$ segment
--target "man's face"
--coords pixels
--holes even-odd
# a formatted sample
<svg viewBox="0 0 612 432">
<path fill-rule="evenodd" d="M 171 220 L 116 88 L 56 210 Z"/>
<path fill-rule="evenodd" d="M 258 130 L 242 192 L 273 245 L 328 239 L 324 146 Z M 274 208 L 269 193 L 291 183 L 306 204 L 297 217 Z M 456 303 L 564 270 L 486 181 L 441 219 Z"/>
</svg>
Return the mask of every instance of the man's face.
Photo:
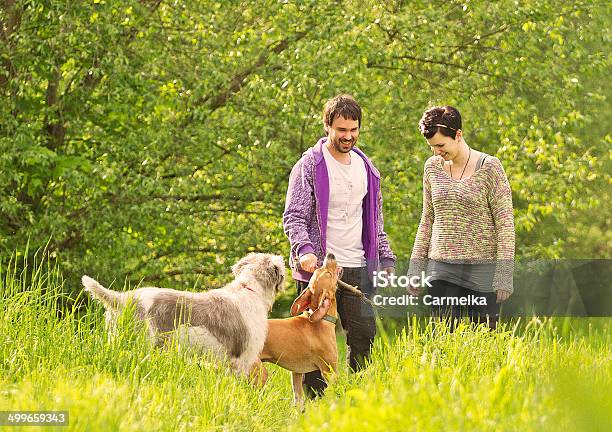
<svg viewBox="0 0 612 432">
<path fill-rule="evenodd" d="M 336 117 L 333 121 L 331 126 L 325 126 L 325 130 L 327 131 L 330 142 L 335 150 L 341 153 L 347 153 L 351 151 L 357 141 L 359 134 L 359 124 L 358 120 L 350 120 L 343 117 Z"/>
</svg>

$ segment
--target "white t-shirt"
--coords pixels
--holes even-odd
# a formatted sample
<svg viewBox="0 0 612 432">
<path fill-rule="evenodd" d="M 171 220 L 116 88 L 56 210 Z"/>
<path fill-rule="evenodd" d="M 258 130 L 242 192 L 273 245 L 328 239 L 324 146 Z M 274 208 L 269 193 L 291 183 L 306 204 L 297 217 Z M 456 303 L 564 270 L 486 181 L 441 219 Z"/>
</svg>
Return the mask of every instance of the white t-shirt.
<svg viewBox="0 0 612 432">
<path fill-rule="evenodd" d="M 339 265 L 345 267 L 361 267 L 365 265 L 365 255 L 362 242 L 362 230 L 363 226 L 362 215 L 363 211 L 362 202 L 367 192 L 367 173 L 363 159 L 354 152 L 350 152 L 351 160 L 350 165 L 343 165 L 334 158 L 324 144 L 323 152 L 328 171 L 330 190 L 328 215 L 326 236 L 327 240 L 327 252 L 334 254 Z"/>
</svg>

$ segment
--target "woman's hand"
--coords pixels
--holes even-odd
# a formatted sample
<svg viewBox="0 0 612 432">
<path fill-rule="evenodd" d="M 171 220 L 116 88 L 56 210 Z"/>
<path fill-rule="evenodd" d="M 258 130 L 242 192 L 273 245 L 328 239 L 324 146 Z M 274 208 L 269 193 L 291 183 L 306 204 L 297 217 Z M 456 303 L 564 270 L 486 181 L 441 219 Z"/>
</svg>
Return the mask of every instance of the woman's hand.
<svg viewBox="0 0 612 432">
<path fill-rule="evenodd" d="M 498 290 L 496 291 L 497 295 L 497 303 L 499 303 L 503 302 L 509 298 L 511 294 L 510 292 L 502 290 Z"/>
<path fill-rule="evenodd" d="M 418 285 L 413 285 L 411 284 L 407 291 L 411 296 L 419 296 L 421 291 L 421 287 Z"/>
</svg>

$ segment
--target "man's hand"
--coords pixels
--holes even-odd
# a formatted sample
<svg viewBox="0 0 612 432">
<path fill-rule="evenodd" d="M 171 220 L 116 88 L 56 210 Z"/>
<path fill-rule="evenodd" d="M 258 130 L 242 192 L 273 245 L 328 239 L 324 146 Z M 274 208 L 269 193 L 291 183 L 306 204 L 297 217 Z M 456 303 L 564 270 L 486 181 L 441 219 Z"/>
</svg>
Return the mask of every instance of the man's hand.
<svg viewBox="0 0 612 432">
<path fill-rule="evenodd" d="M 497 295 L 497 303 L 499 303 L 503 302 L 509 298 L 511 294 L 510 292 L 502 290 L 498 290 L 496 291 Z"/>
<path fill-rule="evenodd" d="M 299 258 L 299 262 L 301 269 L 305 270 L 305 271 L 313 273 L 316 270 L 317 266 L 317 259 L 316 255 L 312 253 L 308 253 L 308 254 L 303 255 Z"/>
</svg>

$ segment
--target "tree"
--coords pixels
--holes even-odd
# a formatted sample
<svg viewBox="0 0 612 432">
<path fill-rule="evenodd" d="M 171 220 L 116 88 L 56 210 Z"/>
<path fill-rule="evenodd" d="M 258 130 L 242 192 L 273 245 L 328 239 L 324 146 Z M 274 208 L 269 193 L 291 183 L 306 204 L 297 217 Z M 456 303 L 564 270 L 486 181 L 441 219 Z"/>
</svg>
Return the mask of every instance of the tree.
<svg viewBox="0 0 612 432">
<path fill-rule="evenodd" d="M 360 141 L 384 174 L 385 222 L 394 248 L 403 258 L 409 255 L 420 214 L 422 164 L 429 155 L 416 127 L 421 112 L 432 103 L 449 103 L 461 108 L 469 144 L 501 158 L 513 187 L 520 256 L 569 257 L 578 247 L 582 255 L 608 257 L 609 249 L 596 232 L 608 232 L 607 202 L 593 191 L 608 192 L 607 118 L 599 106 L 606 102 L 607 48 L 609 15 L 603 4 L 580 1 L 561 6 L 550 0 L 511 2 L 290 2 L 262 1 L 230 4 L 208 1 L 165 2 L 161 0 L 80 2 L 6 1 L 0 6 L 1 37 L 0 56 L 0 246 L 5 257 L 25 244 L 44 245 L 50 237 L 49 249 L 71 281 L 84 272 L 110 280 L 114 279 L 176 285 L 218 285 L 229 278 L 228 265 L 250 250 L 288 253 L 281 222 L 288 173 L 298 157 L 322 135 L 320 115 L 324 100 L 342 91 L 352 93 L 365 107 L 365 119 Z M 587 225 L 595 230 L 588 245 L 580 236 Z"/>
</svg>

